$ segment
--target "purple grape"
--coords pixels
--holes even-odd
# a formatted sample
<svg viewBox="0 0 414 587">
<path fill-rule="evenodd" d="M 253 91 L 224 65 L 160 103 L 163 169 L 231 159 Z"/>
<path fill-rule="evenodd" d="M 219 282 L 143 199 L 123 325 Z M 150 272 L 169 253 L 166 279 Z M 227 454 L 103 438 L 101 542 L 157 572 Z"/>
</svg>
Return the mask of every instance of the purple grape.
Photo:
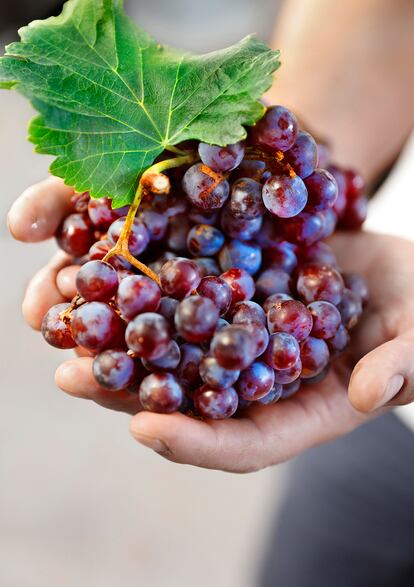
<svg viewBox="0 0 414 587">
<path fill-rule="evenodd" d="M 175 314 L 175 325 L 178 333 L 188 342 L 196 343 L 206 341 L 210 339 L 214 333 L 219 319 L 219 312 L 216 306 L 211 299 L 197 295 L 198 296 L 192 296 L 180 302 Z"/>
<path fill-rule="evenodd" d="M 141 254 L 146 248 L 150 239 L 149 233 L 143 222 L 139 219 L 135 217 L 132 227 L 128 242 L 128 246 L 131 254 L 134 256 Z M 126 220 L 126 217 L 122 217 L 112 223 L 108 231 L 108 238 L 111 243 L 116 244 L 120 236 Z"/>
<path fill-rule="evenodd" d="M 267 322 L 269 333 L 286 332 L 294 336 L 298 342 L 303 340 L 308 337 L 312 329 L 312 315 L 305 305 L 296 300 L 279 301 L 271 307 L 267 315 Z"/>
<path fill-rule="evenodd" d="M 369 291 L 367 282 L 364 277 L 355 273 L 344 273 L 343 277 L 346 288 L 354 292 L 360 299 L 364 306 L 368 301 L 369 295 Z"/>
<path fill-rule="evenodd" d="M 226 313 L 230 306 L 232 298 L 232 290 L 226 281 L 219 277 L 213 276 L 209 276 L 201 279 L 200 283 L 196 291 L 201 295 L 212 300 L 221 315 Z"/>
<path fill-rule="evenodd" d="M 161 314 L 173 327 L 174 323 L 175 313 L 177 308 L 179 304 L 179 301 L 175 299 L 170 297 L 165 296 L 161 297 L 159 305 L 157 309 L 157 313 Z"/>
<path fill-rule="evenodd" d="M 304 131 L 299 131 L 296 138 L 295 142 L 289 150 L 285 152 L 284 161 L 291 165 L 296 173 L 298 175 L 302 178 L 306 178 L 312 174 L 318 163 L 318 148 L 316 142 L 310 134 Z"/>
<path fill-rule="evenodd" d="M 253 179 L 245 178 L 241 178 L 233 183 L 228 208 L 230 212 L 234 217 L 242 219 L 252 219 L 261 216 L 264 212 L 264 208 L 262 196 L 262 185 Z"/>
<path fill-rule="evenodd" d="M 253 275 L 258 271 L 261 265 L 262 256 L 260 247 L 252 242 L 244 242 L 234 239 L 224 245 L 219 254 L 219 260 L 222 271 L 226 271 L 232 268 L 237 268 L 242 269 Z"/>
<path fill-rule="evenodd" d="M 330 356 L 328 347 L 326 343 L 323 339 L 313 337 L 309 337 L 301 343 L 300 350 L 300 355 L 302 363 L 302 369 L 301 378 L 303 379 L 312 378 L 318 375 L 328 364 Z"/>
<path fill-rule="evenodd" d="M 251 322 L 255 322 L 262 325 L 266 325 L 266 318 L 265 313 L 263 309 L 260 305 L 255 302 L 249 301 L 241 301 L 234 305 L 232 309 L 232 318 L 233 324 L 239 324 Z"/>
<path fill-rule="evenodd" d="M 144 409 L 154 412 L 163 413 L 171 413 L 177 411 L 180 407 L 184 396 L 182 387 L 171 373 L 165 372 L 158 372 L 151 374 L 144 378 L 140 385 L 139 394 L 140 401 Z"/>
<path fill-rule="evenodd" d="M 191 292 L 197 288 L 201 280 L 201 274 L 199 268 L 195 262 L 185 258 L 177 257 L 164 264 L 159 274 L 162 291 L 165 295 L 179 299 L 183 299 L 192 293 Z"/>
<path fill-rule="evenodd" d="M 286 151 L 292 147 L 296 139 L 298 131 L 298 123 L 293 113 L 283 106 L 278 105 L 268 108 L 265 115 L 252 129 L 252 136 L 255 143 L 264 148 Z"/>
<path fill-rule="evenodd" d="M 284 293 L 289 294 L 290 292 L 291 279 L 290 275 L 281 269 L 275 268 L 271 268 L 262 272 L 256 280 L 256 297 L 260 300 L 264 300 L 276 293 Z"/>
<path fill-rule="evenodd" d="M 341 300 L 338 305 L 338 309 L 344 325 L 347 329 L 351 329 L 356 326 L 362 314 L 362 305 L 361 300 L 358 295 L 349 289 L 345 289 Z"/>
<path fill-rule="evenodd" d="M 236 168 L 242 162 L 244 155 L 244 140 L 236 143 L 228 145 L 225 147 L 203 143 L 199 143 L 198 150 L 201 161 L 207 166 L 214 171 L 220 173 L 228 172 Z"/>
<path fill-rule="evenodd" d="M 195 392 L 194 397 L 194 404 L 198 413 L 204 418 L 213 420 L 229 418 L 236 412 L 238 405 L 238 396 L 234 388 L 230 387 L 223 389 L 210 389 L 208 385 L 204 385 Z"/>
<path fill-rule="evenodd" d="M 87 206 L 89 218 L 93 224 L 103 230 L 108 229 L 111 224 L 117 219 L 127 214 L 129 207 L 127 206 L 122 208 L 114 209 L 113 210 L 111 200 L 108 198 L 102 198 L 98 199 L 90 199 Z"/>
<path fill-rule="evenodd" d="M 89 218 L 86 214 L 78 213 L 74 213 L 66 217 L 61 224 L 56 233 L 56 240 L 60 248 L 70 255 L 76 258 L 82 257 L 83 255 L 87 254 L 95 239 L 94 238 L 92 225 Z"/>
<path fill-rule="evenodd" d="M 204 354 L 203 350 L 198 346 L 190 343 L 186 343 L 180 346 L 181 354 L 181 359 L 176 372 L 177 378 L 181 384 L 190 390 L 193 390 L 201 384 L 201 378 L 199 372 L 199 366 Z"/>
<path fill-rule="evenodd" d="M 245 329 L 249 334 L 251 338 L 254 354 L 254 358 L 261 356 L 265 351 L 268 345 L 269 341 L 269 334 L 267 328 L 263 324 L 256 322 L 243 322 L 235 324 Z"/>
<path fill-rule="evenodd" d="M 102 239 L 93 244 L 89 250 L 88 254 L 89 260 L 103 260 L 107 253 L 113 248 L 113 244 L 106 239 Z M 109 258 L 107 262 L 119 271 L 120 270 L 130 270 L 132 266 L 125 258 L 120 255 L 114 255 Z"/>
<path fill-rule="evenodd" d="M 234 370 L 241 370 L 246 368 L 254 359 L 254 344 L 248 331 L 240 325 L 231 325 L 221 330 L 215 334 L 212 340 L 210 349 L 213 355 L 221 366 L 227 369 Z"/>
<path fill-rule="evenodd" d="M 323 232 L 325 227 L 322 215 L 315 214 L 311 214 L 307 212 L 302 212 L 293 218 L 285 219 L 281 225 L 281 229 L 283 233 L 283 237 L 289 242 L 295 244 L 305 246 L 309 246 L 315 243 L 322 238 Z"/>
<path fill-rule="evenodd" d="M 266 314 L 268 313 L 273 306 L 279 302 L 293 299 L 290 295 L 283 293 L 276 293 L 271 295 L 267 298 L 266 299 L 263 304 L 263 309 Z"/>
<path fill-rule="evenodd" d="M 316 301 L 309 304 L 308 307 L 313 319 L 313 325 L 311 333 L 313 337 L 325 339 L 333 338 L 341 323 L 341 315 L 336 306 L 326 301 Z"/>
<path fill-rule="evenodd" d="M 117 273 L 113 266 L 103 261 L 89 261 L 79 269 L 76 278 L 76 287 L 80 295 L 88 302 L 95 301 L 109 301 L 117 292 L 119 282 Z"/>
<path fill-rule="evenodd" d="M 137 315 L 128 325 L 126 331 L 126 340 L 128 347 L 138 356 L 150 360 L 155 360 L 160 358 L 168 351 L 171 339 L 171 329 L 169 324 L 165 318 L 159 314 L 151 312 L 148 312 Z"/>
<path fill-rule="evenodd" d="M 188 214 L 179 214 L 181 215 L 174 216 L 169 219 L 167 239 L 166 240 L 166 244 L 168 248 L 177 253 L 187 253 L 187 239 L 188 233 L 191 228 L 191 224 L 187 215 Z"/>
<path fill-rule="evenodd" d="M 284 241 L 281 242 L 263 250 L 263 264 L 268 268 L 276 268 L 281 269 L 288 273 L 290 273 L 296 268 L 298 261 L 297 257 L 293 249 L 291 244 Z"/>
<path fill-rule="evenodd" d="M 153 280 L 146 276 L 141 276 L 133 275 L 123 279 L 119 286 L 116 300 L 120 311 L 125 319 L 130 320 L 139 314 L 146 312 L 155 312 L 159 307 L 161 296 L 161 292 L 159 287 Z"/>
<path fill-rule="evenodd" d="M 230 209 L 227 205 L 223 210 L 221 217 L 221 228 L 228 237 L 241 240 L 249 240 L 256 236 L 260 230 L 262 225 L 263 217 L 259 216 L 250 219 L 238 218 L 231 213 Z"/>
<path fill-rule="evenodd" d="M 140 220 L 144 223 L 148 231 L 150 240 L 153 241 L 157 241 L 162 240 L 165 236 L 167 232 L 168 224 L 168 218 L 163 214 L 157 212 L 151 209 L 147 208 L 142 211 L 139 216 Z"/>
<path fill-rule="evenodd" d="M 231 268 L 220 276 L 230 287 L 232 291 L 232 298 L 231 305 L 233 305 L 240 301 L 249 300 L 252 298 L 255 292 L 255 285 L 253 279 L 249 273 L 242 269 L 236 268 Z"/>
<path fill-rule="evenodd" d="M 114 349 L 110 349 L 102 352 L 94 358 L 92 369 L 94 376 L 99 385 L 111 391 L 119 391 L 125 389 L 133 383 L 136 376 L 136 372 L 135 361 L 124 351 Z"/>
<path fill-rule="evenodd" d="M 165 354 L 160 357 L 156 359 L 150 360 L 142 359 L 142 363 L 145 368 L 150 371 L 171 371 L 176 369 L 179 364 L 181 359 L 181 355 L 180 348 L 176 342 L 172 340 L 169 344 L 168 348 Z"/>
<path fill-rule="evenodd" d="M 320 236 L 321 240 L 327 238 L 333 234 L 336 228 L 337 223 L 338 219 L 333 209 L 329 208 L 321 211 L 316 214 L 321 217 L 322 223 L 322 231 Z"/>
<path fill-rule="evenodd" d="M 224 237 L 220 230 L 212 226 L 204 224 L 198 224 L 191 228 L 187 236 L 187 247 L 190 253 L 195 256 L 201 255 L 206 257 L 214 255 L 220 251 L 224 243 Z"/>
<path fill-rule="evenodd" d="M 122 324 L 121 320 L 114 310 L 108 305 L 102 302 L 93 301 L 82 305 L 72 312 L 72 316 L 70 328 L 73 339 L 77 344 L 89 350 L 95 351 L 107 349 L 119 334 L 121 329 Z"/>
<path fill-rule="evenodd" d="M 271 390 L 264 396 L 255 401 L 263 405 L 270 405 L 276 403 L 282 396 L 283 388 L 281 384 L 275 382 Z"/>
<path fill-rule="evenodd" d="M 343 324 L 340 325 L 336 332 L 334 336 L 326 341 L 332 356 L 337 356 L 341 354 L 349 344 L 350 340 L 349 334 L 347 330 Z"/>
<path fill-rule="evenodd" d="M 302 254 L 302 261 L 305 263 L 320 264 L 327 265 L 336 266 L 337 262 L 336 258 L 334 253 L 329 245 L 320 241 L 308 247 L 303 249 Z"/>
<path fill-rule="evenodd" d="M 275 382 L 285 385 L 291 383 L 300 377 L 302 370 L 302 363 L 300 357 L 297 362 L 290 368 L 281 370 L 277 369 L 274 371 L 275 377 Z"/>
<path fill-rule="evenodd" d="M 261 160 L 256 160 L 244 159 L 233 173 L 232 178 L 236 180 L 243 178 L 249 178 L 259 182 L 263 179 L 267 179 L 266 175 L 269 174 L 266 167 L 266 163 Z"/>
<path fill-rule="evenodd" d="M 270 336 L 268 346 L 264 354 L 264 361 L 274 369 L 288 369 L 294 366 L 298 361 L 300 354 L 300 348 L 296 339 L 290 334 L 283 332 L 278 332 Z"/>
<path fill-rule="evenodd" d="M 300 389 L 301 385 L 301 381 L 302 380 L 298 379 L 291 383 L 281 386 L 283 387 L 282 392 L 281 399 L 287 399 L 291 397 L 297 393 Z"/>
<path fill-rule="evenodd" d="M 257 400 L 267 395 L 271 390 L 274 384 L 274 372 L 272 368 L 264 362 L 258 361 L 253 363 L 246 369 L 241 372 L 236 387 L 237 391 L 243 399 L 251 401 Z"/>
<path fill-rule="evenodd" d="M 293 177 L 281 175 L 274 175 L 267 180 L 263 187 L 262 195 L 264 204 L 268 211 L 275 216 L 282 218 L 291 218 L 298 215 L 304 208 L 308 199 L 306 187 L 302 179 L 298 176 Z"/>
<path fill-rule="evenodd" d="M 196 207 L 192 207 L 188 215 L 190 221 L 196 224 L 205 224 L 213 226 L 217 224 L 219 221 L 220 214 L 220 210 L 204 211 Z"/>
<path fill-rule="evenodd" d="M 183 189 L 189 201 L 195 206 L 204 210 L 213 210 L 222 207 L 229 195 L 229 185 L 228 181 L 210 169 L 205 165 L 201 163 L 197 163 L 188 169 L 184 175 L 182 182 Z"/>
<path fill-rule="evenodd" d="M 316 169 L 310 176 L 305 179 L 305 183 L 308 193 L 308 199 L 307 210 L 313 212 L 320 211 L 333 206 L 334 205 L 338 195 L 338 186 L 334 176 L 324 169 Z"/>
<path fill-rule="evenodd" d="M 216 358 L 210 355 L 206 355 L 202 359 L 199 365 L 199 372 L 203 383 L 214 389 L 226 388 L 232 386 L 238 379 L 240 374 L 240 370 L 231 370 L 220 366 Z"/>
<path fill-rule="evenodd" d="M 309 264 L 301 269 L 298 276 L 297 286 L 297 290 L 302 299 L 307 303 L 319 300 L 327 301 L 337 305 L 342 299 L 344 291 L 344 283 L 342 277 L 338 271 L 332 267 L 316 264 Z"/>
<path fill-rule="evenodd" d="M 67 311 L 70 307 L 70 303 L 60 303 L 51 307 L 45 315 L 42 322 L 41 331 L 44 338 L 50 345 L 60 349 L 70 349 L 76 347 L 76 343 L 72 337 L 69 320 L 65 321 L 62 317 L 63 313 Z"/>
<path fill-rule="evenodd" d="M 220 276 L 221 271 L 215 259 L 208 257 L 200 257 L 192 259 L 196 263 L 200 270 L 201 275 L 203 278 L 209 276 Z"/>
</svg>

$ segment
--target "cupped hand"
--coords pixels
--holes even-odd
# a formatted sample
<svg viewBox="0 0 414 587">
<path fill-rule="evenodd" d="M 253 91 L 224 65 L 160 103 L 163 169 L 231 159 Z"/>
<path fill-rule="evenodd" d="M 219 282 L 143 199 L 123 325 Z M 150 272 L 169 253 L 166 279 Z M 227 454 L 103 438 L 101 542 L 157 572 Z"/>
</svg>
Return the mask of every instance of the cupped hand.
<svg viewBox="0 0 414 587">
<path fill-rule="evenodd" d="M 136 397 L 125 392 L 111 393 L 98 386 L 92 376 L 90 357 L 80 357 L 62 364 L 56 372 L 56 385 L 71 395 L 93 400 L 106 407 L 135 414 L 131 422 L 131 432 L 138 441 L 176 462 L 235 472 L 249 472 L 284 461 L 307 449 L 346 433 L 384 411 L 388 405 L 406 404 L 414 399 L 414 269 L 414 244 L 402 239 L 362 232 L 358 233 L 339 233 L 330 241 L 342 269 L 359 272 L 367 278 L 370 289 L 370 300 L 361 323 L 353 333 L 351 350 L 337 361 L 324 381 L 316 385 L 306 385 L 296 396 L 271 406 L 252 405 L 241 417 L 223 421 L 200 421 L 180 414 L 164 415 L 138 411 L 139 403 Z M 51 178 L 25 192 L 12 208 L 9 215 L 10 230 L 16 239 L 31 242 L 52 237 L 60 221 L 70 208 L 71 190 L 56 179 Z M 51 305 L 71 298 L 74 293 L 74 277 L 78 268 L 71 266 L 67 255 L 59 253 L 33 279 L 28 288 L 23 305 L 24 317 L 33 328 L 39 329 L 43 315 Z"/>
</svg>

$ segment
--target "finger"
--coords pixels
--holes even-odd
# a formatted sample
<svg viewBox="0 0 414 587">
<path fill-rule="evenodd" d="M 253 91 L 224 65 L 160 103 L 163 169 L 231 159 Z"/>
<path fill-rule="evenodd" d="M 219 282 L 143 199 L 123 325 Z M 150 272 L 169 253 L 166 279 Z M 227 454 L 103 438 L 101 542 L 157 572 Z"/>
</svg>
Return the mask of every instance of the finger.
<svg viewBox="0 0 414 587">
<path fill-rule="evenodd" d="M 76 265 L 72 265 L 65 267 L 59 271 L 56 277 L 56 284 L 58 289 L 63 296 L 68 299 L 72 299 L 76 295 L 77 291 L 76 286 L 76 276 L 79 270 L 80 266 Z"/>
<path fill-rule="evenodd" d="M 71 207 L 70 199 L 74 192 L 72 188 L 65 185 L 62 180 L 54 177 L 49 178 L 26 189 L 20 197 L 13 204 L 8 215 L 8 224 L 10 232 L 15 239 L 25 242 L 38 242 L 53 237 L 63 217 L 67 215 Z"/>
<path fill-rule="evenodd" d="M 137 395 L 126 391 L 112 392 L 101 387 L 96 381 L 92 372 L 92 367 L 93 359 L 89 357 L 83 357 L 67 361 L 58 367 L 55 376 L 56 385 L 62 390 L 68 394 L 77 398 L 88 399 L 108 409 L 134 414 L 141 408 L 139 400 Z"/>
<path fill-rule="evenodd" d="M 349 386 L 349 400 L 355 408 L 363 412 L 370 412 L 384 405 L 402 405 L 414 400 L 414 330 L 383 344 L 369 353 L 358 362 L 352 374 Z"/>
<path fill-rule="evenodd" d="M 27 323 L 35 330 L 39 330 L 44 316 L 51 306 L 67 301 L 57 286 L 56 281 L 57 275 L 66 265 L 70 263 L 70 258 L 66 253 L 57 252 L 48 264 L 44 267 L 32 278 L 26 291 L 22 306 L 23 315 Z"/>
<path fill-rule="evenodd" d="M 266 465 L 261 433 L 254 423 L 246 418 L 207 422 L 191 418 L 180 413 L 168 414 L 157 414 L 143 411 L 132 418 L 130 428 L 131 434 L 140 443 L 154 450 L 164 457 L 177 463 L 188 464 L 206 468 L 217 469 L 235 472 L 250 472 L 259 469 Z"/>
</svg>

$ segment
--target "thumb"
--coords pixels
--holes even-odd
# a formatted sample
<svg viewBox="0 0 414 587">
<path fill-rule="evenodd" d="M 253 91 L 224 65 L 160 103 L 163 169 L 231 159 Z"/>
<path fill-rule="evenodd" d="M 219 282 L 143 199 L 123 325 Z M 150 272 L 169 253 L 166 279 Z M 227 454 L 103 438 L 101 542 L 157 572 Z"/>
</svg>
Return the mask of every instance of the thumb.
<svg viewBox="0 0 414 587">
<path fill-rule="evenodd" d="M 384 405 L 403 405 L 414 401 L 414 331 L 410 331 L 386 343 L 373 350 L 361 359 L 354 368 L 349 385 L 349 400 L 354 407 L 363 412 L 370 412 Z"/>
</svg>

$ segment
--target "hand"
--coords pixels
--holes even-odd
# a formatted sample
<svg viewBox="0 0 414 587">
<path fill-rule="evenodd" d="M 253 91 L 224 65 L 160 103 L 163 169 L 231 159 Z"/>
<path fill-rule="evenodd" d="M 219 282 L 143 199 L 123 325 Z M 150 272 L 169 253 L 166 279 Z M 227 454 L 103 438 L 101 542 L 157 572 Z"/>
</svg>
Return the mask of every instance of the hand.
<svg viewBox="0 0 414 587">
<path fill-rule="evenodd" d="M 336 235 L 331 243 L 344 270 L 359 271 L 369 280 L 370 302 L 363 319 L 353 335 L 352 351 L 335 363 L 327 378 L 316 386 L 307 386 L 296 396 L 272 406 L 252 406 L 242 418 L 224 421 L 204 422 L 179 414 L 167 415 L 140 412 L 131 421 L 131 432 L 138 441 L 173 461 L 235 472 L 249 472 L 284 461 L 309 448 L 343 435 L 383 411 L 385 404 L 403 404 L 412 401 L 414 393 L 414 369 L 411 358 L 414 347 L 414 271 L 411 260 L 414 253 L 414 244 L 397 238 L 365 233 L 351 233 Z M 58 180 L 50 179 L 26 192 L 13 206 L 9 216 L 10 229 L 15 238 L 26 241 L 38 241 L 52 236 L 62 217 L 68 210 L 71 191 Z M 31 281 L 22 307 L 25 317 L 31 326 L 38 329 L 43 315 L 50 305 L 66 300 L 73 295 L 75 268 L 70 266 L 68 258 L 60 253 Z M 109 393 L 98 386 L 92 377 L 90 357 L 82 357 L 63 363 L 56 372 L 56 384 L 69 394 L 93 400 L 109 408 L 135 413 L 139 407 L 136 398 L 124 393 Z"/>
</svg>

